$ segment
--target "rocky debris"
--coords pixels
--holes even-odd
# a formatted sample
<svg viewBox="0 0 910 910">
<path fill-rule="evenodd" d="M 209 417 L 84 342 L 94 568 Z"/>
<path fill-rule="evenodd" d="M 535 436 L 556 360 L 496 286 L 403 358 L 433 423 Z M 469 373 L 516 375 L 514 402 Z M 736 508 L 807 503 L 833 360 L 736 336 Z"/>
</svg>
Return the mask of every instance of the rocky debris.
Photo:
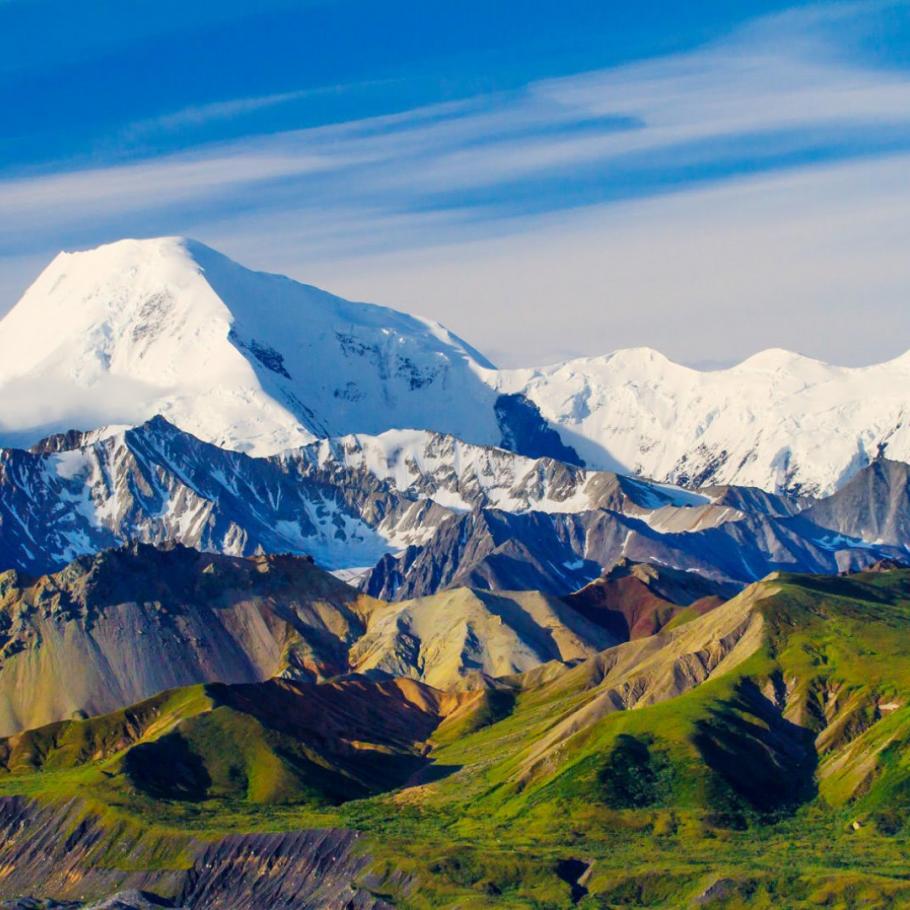
<svg viewBox="0 0 910 910">
<path fill-rule="evenodd" d="M 717 901 L 722 901 L 729 897 L 735 892 L 737 885 L 735 880 L 728 878 L 719 878 L 706 887 L 694 900 L 695 906 L 702 906 L 709 905 Z"/>
<path fill-rule="evenodd" d="M 76 803 L 60 806 L 42 806 L 17 797 L 0 798 L 0 866 L 5 871 L 0 881 L 0 910 L 155 910 L 159 908 L 223 910 L 389 910 L 390 905 L 356 883 L 369 876 L 370 857 L 358 848 L 358 833 L 341 829 L 318 829 L 275 834 L 232 835 L 210 843 L 170 834 L 178 842 L 166 843 L 142 830 L 108 829 Z M 97 861 L 116 844 L 116 860 Z M 185 869 L 177 854 L 193 856 L 192 866 Z M 160 862 L 162 854 L 176 856 L 170 869 Z M 60 837 L 60 831 L 70 831 L 69 837 Z M 407 881 L 399 877 L 398 883 L 406 888 Z"/>
<path fill-rule="evenodd" d="M 0 910 L 77 910 L 86 906 L 80 902 L 61 902 L 50 900 L 45 900 L 28 897 L 0 901 Z"/>
<path fill-rule="evenodd" d="M 154 867 L 155 850 L 165 847 L 162 836 L 144 835 L 140 830 L 119 832 L 123 837 L 118 849 L 119 870 L 97 860 L 98 853 L 118 835 L 106 831 L 98 819 L 86 813 L 80 804 L 73 802 L 62 805 L 41 804 L 18 797 L 2 797 L 0 801 L 0 865 L 6 873 L 0 881 L 0 898 L 18 898 L 23 895 L 72 901 L 93 901 L 129 889 L 160 894 L 176 894 L 186 873 L 175 864 L 174 868 L 158 868 L 153 871 L 134 871 Z M 166 847 L 178 851 L 191 845 L 190 839 L 177 836 Z"/>
<path fill-rule="evenodd" d="M 317 906 L 322 910 L 386 910 L 390 905 L 355 886 L 354 881 L 369 867 L 369 857 L 357 854 L 354 849 L 358 835 L 352 831 L 330 830 L 229 836 L 213 844 L 201 855 L 188 874 L 177 901 L 196 910 L 296 910 Z"/>
<path fill-rule="evenodd" d="M 170 910 L 188 910 L 184 906 L 180 906 L 151 894 L 134 890 L 120 892 L 86 907 L 85 910 L 161 910 L 166 907 Z"/>
</svg>

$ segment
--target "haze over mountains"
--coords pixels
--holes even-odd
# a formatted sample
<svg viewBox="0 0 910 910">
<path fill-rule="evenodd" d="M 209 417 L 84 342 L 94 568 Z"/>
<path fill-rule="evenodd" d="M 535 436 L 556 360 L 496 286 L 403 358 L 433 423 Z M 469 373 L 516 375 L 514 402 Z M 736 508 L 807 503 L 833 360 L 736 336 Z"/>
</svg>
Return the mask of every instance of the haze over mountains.
<svg viewBox="0 0 910 910">
<path fill-rule="evenodd" d="M 728 483 L 810 495 L 829 494 L 877 456 L 910 460 L 910 432 L 906 420 L 909 356 L 868 368 L 842 369 L 779 350 L 765 351 L 730 369 L 703 373 L 671 363 L 655 351 L 638 348 L 536 369 L 496 370 L 480 353 L 439 325 L 381 307 L 352 303 L 281 277 L 250 272 L 197 242 L 169 238 L 115 243 L 90 252 L 59 255 L 0 324 L 0 390 L 8 403 L 0 419 L 0 442 L 29 445 L 50 432 L 143 422 L 159 414 L 207 442 L 256 454 L 271 454 L 321 437 L 409 428 L 448 433 L 470 443 L 492 445 L 688 486 Z"/>
</svg>

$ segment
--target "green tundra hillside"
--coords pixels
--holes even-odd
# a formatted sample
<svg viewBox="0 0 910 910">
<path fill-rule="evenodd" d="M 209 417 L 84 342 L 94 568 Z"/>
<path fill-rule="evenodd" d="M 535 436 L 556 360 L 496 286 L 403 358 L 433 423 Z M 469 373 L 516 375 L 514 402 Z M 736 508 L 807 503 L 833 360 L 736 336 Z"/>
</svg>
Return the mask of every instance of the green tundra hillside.
<svg viewBox="0 0 910 910">
<path fill-rule="evenodd" d="M 702 616 L 694 610 L 659 631 L 568 664 L 552 661 L 515 677 L 479 677 L 475 686 L 444 692 L 416 680 L 353 674 L 322 682 L 271 681 L 230 686 L 211 684 L 172 690 L 112 714 L 60 722 L 0 740 L 0 789 L 5 798 L 24 798 L 45 807 L 65 807 L 73 829 L 93 819 L 92 863 L 127 883 L 140 866 L 152 891 L 168 899 L 180 895 L 180 875 L 192 862 L 191 842 L 208 843 L 238 833 L 336 829 L 364 832 L 357 848 L 365 859 L 351 882 L 361 906 L 419 908 L 805 907 L 880 908 L 910 906 L 910 570 L 891 569 L 837 577 L 774 574 Z M 84 900 L 100 896 L 71 879 L 35 884 L 31 894 Z M 17 865 L 16 839 L 0 848 L 0 865 Z M 13 894 L 7 879 L 0 877 L 0 895 Z"/>
</svg>

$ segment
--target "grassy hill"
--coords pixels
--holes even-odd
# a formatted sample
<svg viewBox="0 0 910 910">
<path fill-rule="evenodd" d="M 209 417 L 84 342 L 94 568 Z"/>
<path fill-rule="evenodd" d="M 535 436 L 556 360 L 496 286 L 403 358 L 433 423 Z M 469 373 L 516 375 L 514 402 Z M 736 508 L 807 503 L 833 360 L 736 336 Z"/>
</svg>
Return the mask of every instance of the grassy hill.
<svg viewBox="0 0 910 910">
<path fill-rule="evenodd" d="M 112 829 L 131 823 L 159 844 L 190 830 L 208 837 L 228 832 L 336 826 L 364 830 L 372 861 L 371 887 L 397 906 L 408 908 L 809 907 L 897 907 L 910 905 L 910 748 L 910 570 L 891 570 L 837 578 L 778 574 L 706 614 L 566 666 L 556 661 L 455 696 L 412 680 L 369 681 L 358 677 L 304 684 L 207 685 L 172 691 L 112 715 L 51 725 L 0 741 L 0 792 L 60 802 L 78 797 Z M 179 862 L 165 851 L 159 845 L 157 862 Z"/>
</svg>

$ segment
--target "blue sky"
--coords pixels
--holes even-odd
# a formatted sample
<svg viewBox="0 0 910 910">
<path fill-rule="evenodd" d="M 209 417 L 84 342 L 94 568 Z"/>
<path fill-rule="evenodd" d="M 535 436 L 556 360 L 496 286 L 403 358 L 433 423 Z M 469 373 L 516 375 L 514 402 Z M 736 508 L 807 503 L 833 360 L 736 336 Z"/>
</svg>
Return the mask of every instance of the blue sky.
<svg viewBox="0 0 910 910">
<path fill-rule="evenodd" d="M 910 3 L 640 2 L 268 2 L 98 2 L 79 4 L 42 0 L 0 0 L 0 311 L 9 307 L 53 253 L 128 236 L 192 235 L 255 267 L 284 272 L 358 299 L 370 299 L 440 319 L 504 364 L 530 364 L 636 345 L 654 345 L 684 363 L 731 362 L 766 346 L 784 346 L 852 366 L 894 356 L 910 347 L 910 255 Z"/>
</svg>

